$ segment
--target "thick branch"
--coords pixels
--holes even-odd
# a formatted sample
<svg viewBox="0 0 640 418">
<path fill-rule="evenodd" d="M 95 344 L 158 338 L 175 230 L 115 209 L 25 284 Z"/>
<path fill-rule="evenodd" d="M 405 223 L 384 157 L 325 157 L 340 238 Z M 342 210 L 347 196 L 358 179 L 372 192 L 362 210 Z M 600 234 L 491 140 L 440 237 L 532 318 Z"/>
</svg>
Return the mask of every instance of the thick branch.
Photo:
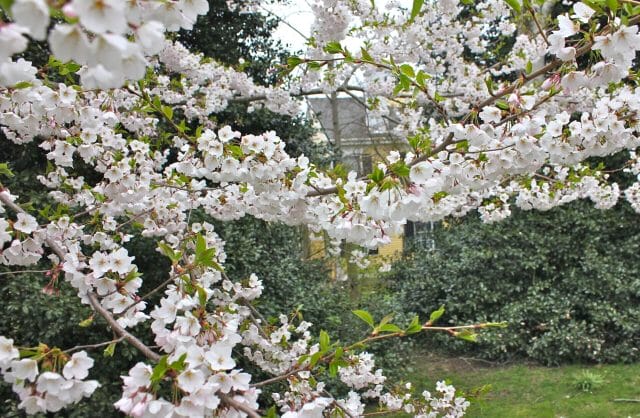
<svg viewBox="0 0 640 418">
<path fill-rule="evenodd" d="M 123 328 L 111 314 L 111 313 L 104 308 L 99 302 L 95 293 L 91 292 L 87 292 L 87 296 L 94 310 L 100 314 L 104 318 L 115 333 L 123 338 L 137 349 L 146 357 L 155 362 L 160 360 L 161 356 L 153 351 L 141 341 Z"/>
</svg>

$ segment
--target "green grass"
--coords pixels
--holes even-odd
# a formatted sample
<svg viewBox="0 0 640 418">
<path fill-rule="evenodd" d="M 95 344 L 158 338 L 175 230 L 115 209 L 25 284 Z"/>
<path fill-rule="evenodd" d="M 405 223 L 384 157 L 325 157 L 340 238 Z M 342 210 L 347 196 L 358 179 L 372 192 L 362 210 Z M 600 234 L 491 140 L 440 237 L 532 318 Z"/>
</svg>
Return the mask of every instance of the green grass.
<svg viewBox="0 0 640 418">
<path fill-rule="evenodd" d="M 486 385 L 490 385 L 490 389 L 473 401 L 467 416 L 471 418 L 516 418 L 520 417 L 533 418 L 615 418 L 640 417 L 640 403 L 614 402 L 613 398 L 640 399 L 640 364 L 624 365 L 601 365 L 593 366 L 575 365 L 552 368 L 539 366 L 515 365 L 500 367 L 490 367 L 475 361 L 421 357 L 415 360 L 410 380 L 417 384 L 418 389 L 433 389 L 436 380 L 447 379 L 459 390 L 469 394 L 478 393 L 478 389 Z M 603 383 L 590 392 L 583 392 L 576 384 L 576 379 L 584 379 L 584 369 L 605 379 Z"/>
</svg>

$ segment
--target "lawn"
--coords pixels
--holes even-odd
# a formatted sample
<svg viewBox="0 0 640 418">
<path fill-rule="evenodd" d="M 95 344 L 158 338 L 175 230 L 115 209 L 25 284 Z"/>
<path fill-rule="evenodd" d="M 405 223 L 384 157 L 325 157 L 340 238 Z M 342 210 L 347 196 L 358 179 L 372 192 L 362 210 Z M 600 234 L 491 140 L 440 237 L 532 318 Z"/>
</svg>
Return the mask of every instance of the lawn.
<svg viewBox="0 0 640 418">
<path fill-rule="evenodd" d="M 527 365 L 491 366 L 474 360 L 454 359 L 445 359 L 434 357 L 421 357 L 416 359 L 411 379 L 420 388 L 432 389 L 436 379 L 446 378 L 458 389 L 469 394 L 483 392 L 478 389 L 484 387 L 489 390 L 479 396 L 472 404 L 467 416 L 471 418 L 515 418 L 519 417 L 536 418 L 593 418 L 640 417 L 640 403 L 626 402 L 614 402 L 614 399 L 640 399 L 640 364 L 626 365 L 598 365 L 594 366 L 574 365 L 558 367 L 544 367 Z M 576 380 L 585 381 L 584 370 L 603 378 L 604 383 L 590 391 L 583 391 L 576 387 Z"/>
</svg>

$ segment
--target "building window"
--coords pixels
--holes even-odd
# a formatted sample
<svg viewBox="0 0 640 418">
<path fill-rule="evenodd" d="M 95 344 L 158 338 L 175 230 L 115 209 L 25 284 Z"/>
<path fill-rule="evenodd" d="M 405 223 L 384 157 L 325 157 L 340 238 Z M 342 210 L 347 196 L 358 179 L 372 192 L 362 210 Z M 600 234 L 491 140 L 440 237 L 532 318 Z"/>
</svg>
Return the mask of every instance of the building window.
<svg viewBox="0 0 640 418">
<path fill-rule="evenodd" d="M 373 170 L 373 164 L 372 155 L 360 154 L 358 155 L 351 155 L 343 157 L 343 162 L 345 166 L 348 170 L 356 171 L 358 174 L 358 176 L 364 176 L 370 174 Z"/>
<path fill-rule="evenodd" d="M 415 222 L 407 221 L 404 232 L 405 240 L 405 249 L 409 246 L 425 249 L 432 251 L 436 249 L 435 235 L 434 234 L 435 230 L 439 224 L 434 222 Z"/>
</svg>

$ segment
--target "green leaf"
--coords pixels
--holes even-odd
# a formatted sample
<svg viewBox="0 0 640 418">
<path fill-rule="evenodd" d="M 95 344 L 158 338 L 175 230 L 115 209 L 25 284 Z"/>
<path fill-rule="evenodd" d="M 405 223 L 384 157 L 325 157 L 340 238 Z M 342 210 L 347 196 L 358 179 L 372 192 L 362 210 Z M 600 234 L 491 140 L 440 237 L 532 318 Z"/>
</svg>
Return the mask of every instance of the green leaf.
<svg viewBox="0 0 640 418">
<path fill-rule="evenodd" d="M 317 363 L 323 355 L 323 353 L 321 352 L 315 352 L 310 358 L 310 366 L 313 368 Z"/>
<path fill-rule="evenodd" d="M 363 60 L 372 62 L 374 61 L 372 57 L 365 48 L 361 48 L 361 56 Z"/>
<path fill-rule="evenodd" d="M 432 78 L 431 75 L 428 74 L 421 70 L 420 70 L 417 75 L 416 77 L 416 81 L 418 85 L 422 87 L 424 86 L 426 81 Z"/>
<path fill-rule="evenodd" d="M 398 326 L 394 324 L 385 324 L 381 326 L 380 325 L 379 330 L 382 332 L 401 333 L 405 333 L 403 332 L 405 331 Z"/>
<path fill-rule="evenodd" d="M 490 322 L 485 324 L 485 326 L 488 328 L 507 328 L 508 326 L 508 322 Z"/>
<path fill-rule="evenodd" d="M 0 175 L 3 175 L 9 177 L 14 177 L 14 173 L 10 170 L 8 164 L 6 163 L 0 163 Z"/>
<path fill-rule="evenodd" d="M 293 56 L 295 57 L 289 57 L 287 60 L 287 67 L 290 69 L 288 70 L 292 70 L 294 69 L 303 62 L 304 62 L 303 59 Z"/>
<path fill-rule="evenodd" d="M 162 112 L 167 119 L 172 120 L 173 116 L 173 108 L 170 106 L 163 105 L 161 109 L 162 109 Z"/>
<path fill-rule="evenodd" d="M 385 324 L 389 323 L 393 318 L 394 314 L 389 314 L 382 318 L 382 319 L 378 325 L 378 328 L 382 328 Z"/>
<path fill-rule="evenodd" d="M 413 21 L 421 11 L 424 1 L 425 0 L 413 0 L 413 4 L 412 5 L 410 21 Z"/>
<path fill-rule="evenodd" d="M 416 134 L 417 135 L 413 135 L 407 138 L 409 144 L 413 150 L 417 150 L 419 142 L 420 142 L 420 135 Z"/>
<path fill-rule="evenodd" d="M 168 369 L 168 365 L 167 360 L 168 356 L 164 354 L 160 359 L 158 363 L 153 369 L 150 379 L 152 383 L 156 383 L 160 382 L 166 373 Z"/>
<path fill-rule="evenodd" d="M 163 254 L 169 258 L 174 264 L 178 262 L 183 254 L 179 251 L 174 251 L 170 246 L 163 242 L 159 242 L 161 243 L 158 243 L 158 247 L 162 253 Z"/>
<path fill-rule="evenodd" d="M 593 2 L 589 0 L 582 0 L 582 4 L 583 3 L 592 9 L 599 13 L 604 13 L 604 10 L 599 6 Z"/>
<path fill-rule="evenodd" d="M 338 368 L 338 362 L 334 361 L 331 361 L 329 365 L 329 374 L 331 377 L 335 377 L 337 376 Z"/>
<path fill-rule="evenodd" d="M 14 89 L 22 89 L 27 88 L 32 86 L 32 83 L 25 81 L 21 81 L 13 86 Z"/>
<path fill-rule="evenodd" d="M 533 65 L 531 61 L 528 61 L 525 68 L 525 72 L 528 74 L 530 74 L 531 73 L 533 69 Z"/>
<path fill-rule="evenodd" d="M 414 70 L 412 66 L 408 64 L 402 64 L 399 68 L 401 73 L 405 75 L 410 78 L 415 78 L 415 74 Z"/>
<path fill-rule="evenodd" d="M 223 269 L 214 259 L 216 255 L 216 248 L 207 248 L 206 241 L 204 237 L 199 233 L 196 238 L 195 259 L 195 263 L 199 265 L 207 267 L 211 267 L 219 271 L 223 271 Z"/>
<path fill-rule="evenodd" d="M 339 42 L 335 41 L 334 41 L 327 43 L 325 47 L 324 46 L 324 51 L 330 54 L 335 54 L 344 52 L 343 51 L 343 49 Z"/>
<path fill-rule="evenodd" d="M 86 319 L 79 322 L 78 326 L 82 327 L 86 327 L 90 326 L 93 322 L 94 318 L 92 314 L 91 316 Z"/>
<path fill-rule="evenodd" d="M 460 339 L 470 342 L 477 342 L 477 334 L 474 332 L 470 330 L 464 330 L 462 331 L 457 333 L 455 336 Z"/>
<path fill-rule="evenodd" d="M 59 71 L 60 75 L 66 75 L 76 73 L 81 67 L 80 65 L 72 61 L 68 62 L 60 65 L 60 67 Z"/>
<path fill-rule="evenodd" d="M 197 286 L 197 290 L 200 306 L 202 307 L 206 306 L 207 299 L 207 295 L 205 290 L 203 287 L 199 286 Z"/>
<path fill-rule="evenodd" d="M 497 107 L 502 110 L 509 110 L 509 106 L 507 102 L 503 100 L 497 100 L 495 103 L 496 107 Z"/>
<path fill-rule="evenodd" d="M 607 7 L 615 14 L 617 11 L 619 7 L 619 4 L 617 0 L 606 0 Z"/>
<path fill-rule="evenodd" d="M 508 5 L 511 9 L 513 9 L 517 14 L 521 13 L 521 6 L 518 0 L 504 0 Z"/>
<path fill-rule="evenodd" d="M 169 366 L 169 368 L 178 372 L 182 372 L 185 368 L 185 364 L 187 355 L 187 353 L 183 353 L 176 361 L 172 362 Z"/>
<path fill-rule="evenodd" d="M 103 356 L 106 357 L 113 357 L 115 352 L 116 344 L 114 341 L 107 346 L 103 352 Z"/>
<path fill-rule="evenodd" d="M 321 351 L 324 352 L 328 351 L 330 344 L 330 338 L 327 332 L 321 329 L 319 338 L 320 348 Z"/>
<path fill-rule="evenodd" d="M 381 168 L 377 167 L 375 167 L 372 172 L 372 173 L 368 175 L 368 178 L 375 182 L 376 183 L 380 183 L 384 178 L 385 177 L 384 172 Z"/>
<path fill-rule="evenodd" d="M 362 310 L 356 310 L 352 311 L 354 315 L 358 316 L 358 317 L 369 325 L 373 328 L 374 326 L 374 320 L 370 313 L 366 311 Z"/>
<path fill-rule="evenodd" d="M 429 322 L 432 326 L 444 313 L 445 311 L 445 307 L 443 304 L 438 310 L 434 311 L 430 314 L 429 321 Z"/>
<path fill-rule="evenodd" d="M 37 350 L 27 349 L 19 349 L 19 357 L 22 358 L 26 358 L 34 356 L 38 354 L 38 352 Z"/>
<path fill-rule="evenodd" d="M 320 70 L 322 67 L 323 66 L 319 63 L 315 61 L 312 61 L 307 64 L 307 68 L 314 71 Z"/>
<path fill-rule="evenodd" d="M 411 86 L 411 79 L 407 76 L 406 75 L 401 73 L 400 75 L 399 73 L 399 85 L 401 89 L 399 90 L 408 90 Z"/>
<path fill-rule="evenodd" d="M 207 246 L 205 238 L 200 234 L 199 233 L 196 237 L 195 248 L 196 256 L 202 255 L 202 254 L 206 252 L 207 248 Z"/>
<path fill-rule="evenodd" d="M 402 160 L 395 164 L 391 166 L 390 165 L 390 170 L 395 174 L 400 177 L 408 177 L 410 174 L 410 167 L 405 164 Z"/>
<path fill-rule="evenodd" d="M 10 16 L 11 16 L 11 8 L 14 1 L 12 0 L 0 0 L 0 7 L 4 12 Z"/>
<path fill-rule="evenodd" d="M 406 334 L 414 334 L 419 332 L 423 329 L 420 323 L 418 315 L 415 315 L 412 320 L 411 322 L 405 331 Z"/>
<path fill-rule="evenodd" d="M 277 418 L 276 407 L 275 405 L 268 409 L 264 415 L 264 418 Z"/>
</svg>

